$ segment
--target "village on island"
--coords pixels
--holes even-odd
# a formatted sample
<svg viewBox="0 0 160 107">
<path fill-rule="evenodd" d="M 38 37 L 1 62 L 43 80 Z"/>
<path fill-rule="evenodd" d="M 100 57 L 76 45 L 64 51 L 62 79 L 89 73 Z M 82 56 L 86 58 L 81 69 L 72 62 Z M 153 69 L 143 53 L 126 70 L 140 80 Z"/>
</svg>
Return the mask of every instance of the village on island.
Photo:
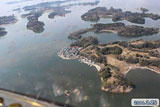
<svg viewBox="0 0 160 107">
<path fill-rule="evenodd" d="M 72 47 L 70 46 L 62 49 L 61 50 L 58 54 L 58 56 L 62 58 L 63 59 L 67 60 L 76 59 L 80 59 L 78 60 L 82 63 L 88 64 L 86 65 L 97 67 L 95 68 L 99 71 L 101 68 L 99 65 L 95 64 L 96 63 L 84 57 L 78 55 L 79 51 L 83 48 L 82 47 L 74 46 Z"/>
</svg>

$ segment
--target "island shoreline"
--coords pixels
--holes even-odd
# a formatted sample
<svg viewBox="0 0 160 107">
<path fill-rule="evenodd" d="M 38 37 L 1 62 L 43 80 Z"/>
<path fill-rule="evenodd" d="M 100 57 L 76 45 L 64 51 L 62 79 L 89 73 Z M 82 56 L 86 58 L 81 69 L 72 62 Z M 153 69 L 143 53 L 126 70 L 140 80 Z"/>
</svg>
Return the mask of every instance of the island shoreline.
<svg viewBox="0 0 160 107">
<path fill-rule="evenodd" d="M 140 69 L 145 70 L 149 70 L 156 73 L 160 75 L 160 72 L 157 71 L 151 68 L 147 67 L 135 66 L 129 66 L 128 70 L 126 71 L 125 72 L 125 77 L 131 70 Z"/>
<path fill-rule="evenodd" d="M 89 62 L 89 59 L 85 58 L 87 57 L 80 56 L 78 55 L 77 57 L 67 58 L 62 55 L 63 54 L 58 53 L 58 56 L 64 60 L 69 60 L 76 59 L 81 63 L 87 64 L 87 65 L 91 67 L 93 66 L 97 69 L 98 73 L 100 71 L 102 67 L 101 67 L 97 64 L 93 62 Z M 87 60 L 84 60 L 85 59 Z"/>
</svg>

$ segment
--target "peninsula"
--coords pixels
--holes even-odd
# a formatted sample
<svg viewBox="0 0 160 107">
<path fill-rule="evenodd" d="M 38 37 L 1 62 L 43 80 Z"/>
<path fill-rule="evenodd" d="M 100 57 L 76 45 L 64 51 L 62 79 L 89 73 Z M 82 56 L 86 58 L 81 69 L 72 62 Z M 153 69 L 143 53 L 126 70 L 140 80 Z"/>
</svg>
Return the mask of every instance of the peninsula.
<svg viewBox="0 0 160 107">
<path fill-rule="evenodd" d="M 93 30 L 91 29 L 93 28 L 87 28 L 85 29 L 81 29 L 77 31 L 70 33 L 68 37 L 70 39 L 81 39 L 82 36 L 81 35 L 86 33 Z"/>
<path fill-rule="evenodd" d="M 111 43 L 105 44 L 100 44 L 97 39 L 97 38 L 89 36 L 90 37 L 85 37 L 71 44 L 68 49 L 64 50 L 59 55 L 60 57 L 70 59 L 77 58 L 81 61 L 97 68 L 100 77 L 102 82 L 102 90 L 107 92 L 118 93 L 127 93 L 134 89 L 135 87 L 134 83 L 132 83 L 125 78 L 126 73 L 130 70 L 135 68 L 150 69 L 153 71 L 160 73 L 160 41 L 149 41 L 139 40 L 126 42 L 124 41 L 119 41 Z M 68 54 L 66 57 L 66 53 Z"/>
<path fill-rule="evenodd" d="M 82 20 L 89 21 L 99 21 L 100 18 L 112 18 L 112 19 L 114 22 L 124 20 L 126 20 L 130 22 L 140 24 L 144 24 L 145 22 L 145 18 L 150 18 L 154 20 L 156 20 L 160 19 L 160 15 L 151 13 L 146 13 L 148 10 L 144 8 L 141 8 L 142 13 L 127 11 L 123 12 L 122 9 L 116 9 L 112 7 L 109 9 L 108 9 L 105 7 L 97 7 L 95 8 L 90 10 L 86 13 L 81 16 Z"/>
<path fill-rule="evenodd" d="M 70 33 L 71 34 L 67 37 L 70 39 L 79 39 L 83 36 L 80 35 L 87 33 L 88 32 L 93 32 L 97 33 L 108 32 L 116 33 L 117 35 L 130 38 L 133 37 L 148 36 L 159 33 L 159 28 L 150 28 L 141 26 L 133 25 L 125 25 L 124 23 L 118 22 L 117 23 L 113 23 L 103 24 L 101 23 L 93 24 L 91 28 L 81 29 L 77 31 Z"/>
</svg>

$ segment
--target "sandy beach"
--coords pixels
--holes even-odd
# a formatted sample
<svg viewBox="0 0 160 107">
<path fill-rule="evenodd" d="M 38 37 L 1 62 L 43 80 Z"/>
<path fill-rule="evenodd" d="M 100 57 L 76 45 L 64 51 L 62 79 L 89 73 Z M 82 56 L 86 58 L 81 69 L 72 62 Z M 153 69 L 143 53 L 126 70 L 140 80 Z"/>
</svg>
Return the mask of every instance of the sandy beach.
<svg viewBox="0 0 160 107">
<path fill-rule="evenodd" d="M 102 30 L 99 32 L 108 32 L 117 34 L 118 32 L 114 30 Z"/>
<path fill-rule="evenodd" d="M 84 57 L 83 56 L 83 59 L 81 55 L 79 58 L 79 61 L 86 64 L 90 66 L 93 66 L 97 69 L 98 73 L 101 69 L 101 67 L 97 64 L 93 62 L 90 61 L 92 60 L 88 60 L 88 59 Z M 84 60 L 85 59 L 87 60 Z"/>
<path fill-rule="evenodd" d="M 73 57 L 69 58 L 63 56 L 62 54 L 58 53 L 58 56 L 63 59 L 68 60 L 74 59 L 78 59 L 78 61 L 80 61 L 82 63 L 88 64 L 87 65 L 92 67 L 93 65 L 97 70 L 99 72 L 101 68 L 98 64 L 93 63 L 95 62 L 90 62 L 92 61 L 82 56 Z"/>
<path fill-rule="evenodd" d="M 130 65 L 128 69 L 125 73 L 125 77 L 126 75 L 126 74 L 132 70 L 137 69 L 147 69 L 152 71 L 158 74 L 160 74 L 160 72 L 157 71 L 151 68 L 138 66 L 134 65 L 131 66 Z"/>
</svg>

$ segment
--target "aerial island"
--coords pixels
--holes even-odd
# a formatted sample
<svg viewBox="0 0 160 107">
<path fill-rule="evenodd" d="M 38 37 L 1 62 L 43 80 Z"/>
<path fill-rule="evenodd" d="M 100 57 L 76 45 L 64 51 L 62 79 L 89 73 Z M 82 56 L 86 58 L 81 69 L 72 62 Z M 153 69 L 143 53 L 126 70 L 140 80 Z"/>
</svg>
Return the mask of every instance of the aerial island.
<svg viewBox="0 0 160 107">
<path fill-rule="evenodd" d="M 81 35 L 84 34 L 88 32 L 93 32 L 97 33 L 108 32 L 106 33 L 110 32 L 118 34 L 117 35 L 130 38 L 143 36 L 148 36 L 159 33 L 159 28 L 156 28 L 152 27 L 152 28 L 140 26 L 134 25 L 125 25 L 124 23 L 118 22 L 116 23 L 106 23 L 108 24 L 99 23 L 91 25 L 92 26 L 91 28 L 81 29 L 77 31 L 70 33 L 71 34 L 67 37 L 70 39 L 79 39 L 83 36 Z"/>
<path fill-rule="evenodd" d="M 94 6 L 98 4 L 100 2 L 96 0 L 92 2 L 87 2 L 73 3 L 72 2 L 76 1 L 74 0 L 65 0 L 63 1 L 54 1 L 44 2 L 28 6 L 23 7 L 24 11 L 30 11 L 41 10 L 45 10 L 43 11 L 47 10 L 51 10 L 56 7 L 60 7 L 69 8 L 73 6 L 81 5 L 86 6 L 90 6 L 88 5 L 93 6 Z M 67 3 L 69 4 L 64 4 Z"/>
<path fill-rule="evenodd" d="M 0 25 L 13 24 L 17 22 L 17 20 L 16 16 L 12 15 L 8 16 L 1 16 L 0 19 Z"/>
<path fill-rule="evenodd" d="M 38 20 L 39 17 L 43 15 L 42 14 L 46 11 L 48 10 L 39 10 L 37 11 L 32 11 L 26 14 L 24 14 L 20 17 L 25 18 L 29 19 L 28 20 L 27 27 L 27 29 L 31 30 L 36 33 L 42 33 L 44 30 L 44 24 L 45 26 L 44 22 Z M 71 12 L 64 9 L 66 8 L 58 7 L 53 7 L 52 9 L 53 13 L 52 11 L 48 16 L 51 20 L 52 19 L 56 16 L 66 16 L 64 15 Z"/>
<path fill-rule="evenodd" d="M 5 31 L 5 28 L 1 28 L 0 26 L 0 37 L 5 36 L 7 33 L 7 31 Z"/>
<path fill-rule="evenodd" d="M 43 28 L 45 24 L 41 21 L 38 20 L 38 18 L 44 13 L 40 11 L 36 11 L 38 12 L 31 12 L 27 14 L 24 14 L 20 17 L 25 18 L 27 17 L 28 22 L 26 28 L 27 26 L 27 29 L 31 30 L 36 33 L 40 33 L 44 31 L 44 28 Z"/>
<path fill-rule="evenodd" d="M 118 22 L 120 23 L 112 23 L 104 24 L 100 23 L 96 24 L 93 25 L 93 29 L 95 33 L 108 32 L 118 33 L 117 34 L 117 35 L 125 37 L 134 37 L 147 36 L 159 33 L 159 28 L 153 28 L 155 27 L 149 28 L 151 27 L 146 27 L 134 25 L 125 25 L 124 23 Z"/>
<path fill-rule="evenodd" d="M 81 16 L 82 20 L 89 21 L 99 21 L 100 18 L 112 18 L 112 19 L 114 22 L 124 20 L 126 20 L 130 22 L 140 24 L 144 24 L 145 22 L 145 18 L 150 18 L 154 20 L 156 20 L 160 19 L 160 15 L 151 13 L 146 13 L 148 10 L 144 8 L 139 9 L 142 11 L 141 13 L 128 11 L 123 12 L 122 9 L 116 9 L 112 7 L 109 9 L 108 9 L 105 7 L 97 7 L 93 9 L 92 9 L 85 13 Z"/>
<path fill-rule="evenodd" d="M 64 7 L 55 7 L 53 12 L 51 12 L 48 16 L 48 18 L 53 19 L 54 19 L 55 16 L 66 16 L 64 15 L 72 12 L 68 10 L 67 9 L 66 11 Z"/>
<path fill-rule="evenodd" d="M 125 78 L 126 73 L 130 70 L 136 68 L 149 69 L 156 72 L 160 73 L 160 41 L 150 41 L 138 40 L 126 42 L 124 41 L 118 41 L 111 43 L 105 44 L 101 44 L 99 43 L 97 38 L 89 36 L 90 37 L 85 37 L 76 41 L 69 46 L 70 47 L 64 48 L 60 51 L 59 56 L 64 59 L 74 59 L 76 58 L 85 63 L 91 66 L 95 66 L 97 69 L 102 82 L 102 90 L 107 92 L 118 93 L 127 93 L 131 91 L 135 87 L 134 83 L 132 83 Z"/>
<path fill-rule="evenodd" d="M 39 17 L 43 15 L 42 14 L 46 12 L 50 12 L 48 16 L 49 19 L 54 19 L 56 15 L 57 16 L 64 16 L 69 13 L 71 13 L 71 11 L 70 10 L 66 10 L 66 8 L 68 8 L 72 6 L 79 5 L 95 5 L 93 4 L 97 5 L 99 2 L 95 1 L 97 2 L 91 2 L 77 3 L 79 4 L 75 3 L 66 5 L 60 5 L 67 2 L 71 2 L 73 0 L 67 0 L 65 1 L 59 1 L 47 2 L 39 3 L 34 5 L 28 6 L 23 7 L 22 9 L 25 11 L 29 11 L 29 13 L 25 14 L 24 14 L 20 17 L 25 18 L 29 19 L 28 20 L 27 27 L 26 25 L 27 29 L 31 30 L 36 33 L 42 33 L 44 30 L 44 24 L 45 26 L 44 22 L 38 20 Z M 12 11 L 16 11 L 20 9 L 17 9 L 19 8 L 15 9 Z"/>
<path fill-rule="evenodd" d="M 13 9 L 13 11 L 20 12 L 21 12 L 21 8 L 15 8 L 17 9 Z"/>
<path fill-rule="evenodd" d="M 13 24 L 17 22 L 17 18 L 13 15 L 9 15 L 11 16 L 1 16 L 0 19 L 0 25 L 4 25 Z M 3 36 L 5 36 L 7 33 L 7 31 L 5 31 L 5 28 L 0 27 L 0 37 Z"/>
</svg>

